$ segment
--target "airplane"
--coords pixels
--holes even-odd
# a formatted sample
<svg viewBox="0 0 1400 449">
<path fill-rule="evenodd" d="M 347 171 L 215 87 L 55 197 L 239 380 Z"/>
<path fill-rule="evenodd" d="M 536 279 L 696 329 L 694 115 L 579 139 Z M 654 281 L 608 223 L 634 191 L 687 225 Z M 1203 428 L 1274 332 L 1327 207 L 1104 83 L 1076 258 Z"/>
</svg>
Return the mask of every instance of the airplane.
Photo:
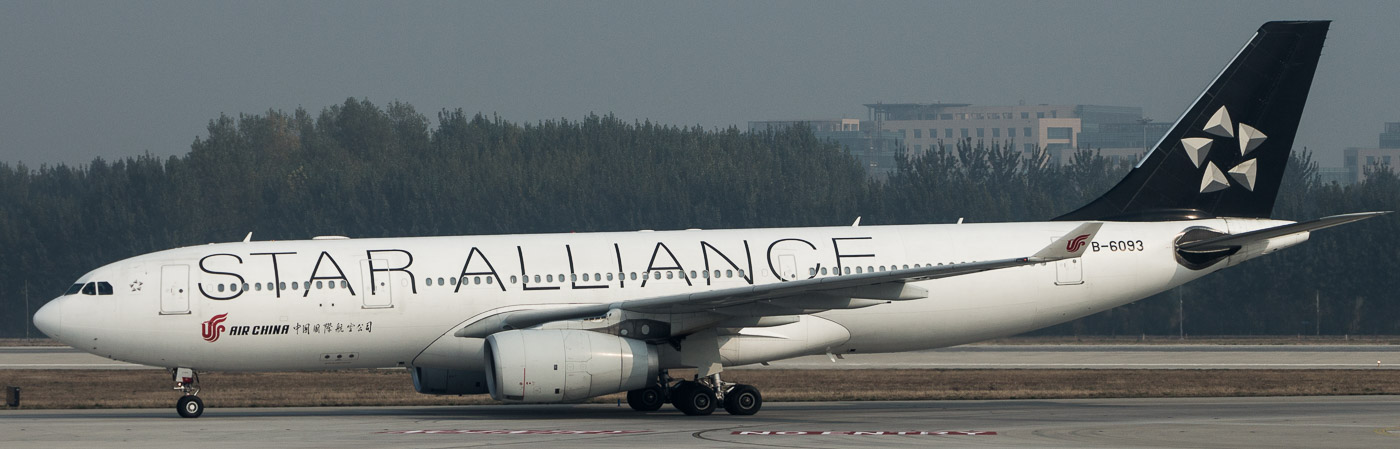
<svg viewBox="0 0 1400 449">
<path fill-rule="evenodd" d="M 301 241 L 241 241 L 171 249 L 117 261 L 87 273 L 33 315 L 34 324 L 44 333 L 77 349 L 112 359 L 167 368 L 182 396 L 175 405 L 181 417 L 200 417 L 205 407 L 199 396 L 199 371 L 281 371 L 400 367 L 410 370 L 416 392 L 438 395 L 484 394 L 507 403 L 570 403 L 624 391 L 632 409 L 655 412 L 668 402 L 687 415 L 709 415 L 721 406 L 732 415 L 753 415 L 762 407 L 762 393 L 754 386 L 722 381 L 724 368 L 810 355 L 837 356 L 932 349 L 1018 334 L 1101 312 L 1168 290 L 1220 270 L 1304 242 L 1312 231 L 1374 217 L 1387 212 L 1345 214 L 1296 223 L 1270 217 L 1330 21 L 1266 22 L 1148 154 L 1111 190 L 1078 210 L 1041 222 L 826 227 L 351 239 L 333 235 Z M 670 371 L 694 369 L 690 378 L 672 378 Z"/>
</svg>

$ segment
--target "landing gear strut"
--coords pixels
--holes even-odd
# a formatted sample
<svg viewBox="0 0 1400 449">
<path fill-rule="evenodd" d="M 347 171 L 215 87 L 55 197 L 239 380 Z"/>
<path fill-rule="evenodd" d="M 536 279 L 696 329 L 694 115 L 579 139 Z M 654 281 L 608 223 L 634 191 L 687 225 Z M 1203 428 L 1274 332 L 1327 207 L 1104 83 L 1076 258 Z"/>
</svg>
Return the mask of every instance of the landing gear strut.
<svg viewBox="0 0 1400 449">
<path fill-rule="evenodd" d="M 720 405 L 732 415 L 754 415 L 762 406 L 762 397 L 758 389 L 749 385 L 723 382 L 718 374 L 692 380 L 676 381 L 663 372 L 659 375 L 658 384 L 641 389 L 629 391 L 627 395 L 629 405 L 636 411 L 656 411 L 667 401 L 687 415 L 700 416 L 712 414 Z"/>
<path fill-rule="evenodd" d="M 180 416 L 184 418 L 197 418 L 201 416 L 204 410 L 204 405 L 201 399 L 197 397 L 199 390 L 197 374 L 192 369 L 184 368 L 173 369 L 173 379 L 176 383 L 175 390 L 180 390 L 184 395 L 177 401 L 176 409 Z"/>
</svg>

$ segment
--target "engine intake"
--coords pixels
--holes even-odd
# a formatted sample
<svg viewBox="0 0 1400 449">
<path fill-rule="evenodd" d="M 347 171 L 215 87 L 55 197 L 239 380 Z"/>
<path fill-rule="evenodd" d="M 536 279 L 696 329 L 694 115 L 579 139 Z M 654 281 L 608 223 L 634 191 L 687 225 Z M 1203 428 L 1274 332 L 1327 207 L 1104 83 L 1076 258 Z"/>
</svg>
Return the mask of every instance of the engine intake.
<svg viewBox="0 0 1400 449">
<path fill-rule="evenodd" d="M 510 402 L 551 403 L 580 401 L 596 396 L 643 388 L 655 382 L 658 371 L 658 354 L 643 341 L 583 330 L 552 329 L 546 330 L 528 329 L 495 333 L 486 338 L 486 377 L 489 393 L 493 399 Z"/>
</svg>

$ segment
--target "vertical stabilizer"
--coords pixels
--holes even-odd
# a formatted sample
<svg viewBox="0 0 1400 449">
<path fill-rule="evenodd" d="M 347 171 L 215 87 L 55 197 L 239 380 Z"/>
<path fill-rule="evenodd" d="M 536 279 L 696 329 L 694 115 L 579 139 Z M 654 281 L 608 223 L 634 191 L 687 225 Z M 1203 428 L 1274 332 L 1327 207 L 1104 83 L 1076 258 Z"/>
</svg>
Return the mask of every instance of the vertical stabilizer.
<svg viewBox="0 0 1400 449">
<path fill-rule="evenodd" d="M 1191 106 L 1150 153 L 1117 186 L 1084 207 L 1057 218 L 1063 220 L 1151 221 L 1219 217 L 1268 218 L 1271 214 L 1330 21 L 1267 22 Z"/>
</svg>

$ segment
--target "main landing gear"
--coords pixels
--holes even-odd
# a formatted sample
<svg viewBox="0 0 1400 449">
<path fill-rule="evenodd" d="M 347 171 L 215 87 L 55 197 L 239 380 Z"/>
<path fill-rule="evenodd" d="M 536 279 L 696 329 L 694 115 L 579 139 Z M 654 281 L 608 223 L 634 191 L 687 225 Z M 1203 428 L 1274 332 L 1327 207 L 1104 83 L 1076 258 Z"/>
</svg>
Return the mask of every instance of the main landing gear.
<svg viewBox="0 0 1400 449">
<path fill-rule="evenodd" d="M 762 407 L 762 397 L 758 389 L 750 385 L 722 382 L 718 373 L 708 377 L 671 383 L 673 379 L 664 372 L 659 375 L 659 384 L 627 392 L 628 404 L 636 411 L 656 411 L 668 402 L 687 415 L 697 416 L 710 415 L 720 404 L 729 413 L 735 415 L 753 415 Z"/>
<path fill-rule="evenodd" d="M 176 409 L 180 416 L 184 418 L 197 418 L 201 416 L 204 410 L 204 405 L 201 399 L 197 397 L 199 390 L 197 374 L 192 369 L 184 368 L 178 368 L 173 370 L 173 379 L 177 385 L 173 389 L 182 391 L 183 395 L 177 402 Z"/>
</svg>

